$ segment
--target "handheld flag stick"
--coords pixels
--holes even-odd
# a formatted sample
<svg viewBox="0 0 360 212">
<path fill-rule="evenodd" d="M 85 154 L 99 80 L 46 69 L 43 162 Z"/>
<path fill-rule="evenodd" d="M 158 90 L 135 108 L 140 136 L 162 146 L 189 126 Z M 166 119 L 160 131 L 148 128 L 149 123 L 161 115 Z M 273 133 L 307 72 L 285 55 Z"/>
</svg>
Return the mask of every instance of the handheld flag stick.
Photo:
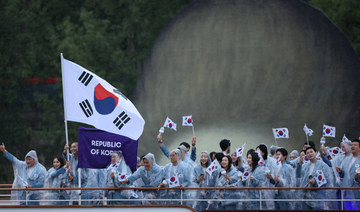
<svg viewBox="0 0 360 212">
<path fill-rule="evenodd" d="M 192 124 L 192 128 L 193 138 L 195 135 L 194 130 L 194 126 Z"/>
<path fill-rule="evenodd" d="M 276 138 L 274 138 L 276 145 L 277 147 L 278 145 Z"/>
<path fill-rule="evenodd" d="M 66 108 L 65 104 L 66 106 L 65 100 L 66 102 L 66 98 L 63 98 L 64 106 L 64 115 L 65 129 L 65 133 L 66 145 L 69 146 L 68 135 L 68 130 L 66 116 Z M 64 54 L 60 53 L 61 62 L 62 76 L 63 74 L 63 66 L 64 68 L 63 61 L 63 55 Z M 67 159 L 69 162 L 69 149 L 67 149 Z M 64 83 L 62 83 L 63 89 L 63 95 L 65 92 L 65 87 Z"/>
<path fill-rule="evenodd" d="M 306 133 L 307 144 L 309 145 L 309 143 L 308 134 Z"/>
</svg>

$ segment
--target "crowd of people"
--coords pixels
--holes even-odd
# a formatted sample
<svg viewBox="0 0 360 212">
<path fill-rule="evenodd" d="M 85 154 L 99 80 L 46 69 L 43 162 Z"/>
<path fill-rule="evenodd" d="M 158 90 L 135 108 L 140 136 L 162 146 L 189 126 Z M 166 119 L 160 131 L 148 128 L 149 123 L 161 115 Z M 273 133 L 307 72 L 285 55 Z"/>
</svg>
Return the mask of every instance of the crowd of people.
<svg viewBox="0 0 360 212">
<path fill-rule="evenodd" d="M 46 171 L 45 167 L 39 163 L 36 152 L 32 149 L 25 157 L 25 161 L 21 161 L 6 150 L 4 142 L 0 146 L 0 150 L 7 159 L 12 163 L 14 171 L 13 188 L 55 188 L 78 187 L 81 181 L 81 188 L 105 188 L 89 190 L 18 190 L 12 192 L 12 199 L 18 200 L 20 204 L 36 205 L 40 204 L 63 205 L 89 204 L 93 205 L 106 204 L 179 204 L 183 198 L 183 203 L 199 211 L 209 209 L 246 209 L 250 210 L 261 209 L 301 209 L 360 209 L 360 201 L 345 201 L 352 199 L 360 199 L 360 189 L 305 189 L 314 188 L 359 187 L 360 159 L 360 138 L 340 142 L 340 148 L 344 153 L 332 158 L 323 144 L 318 152 L 313 141 L 304 142 L 302 151 L 293 150 L 289 153 L 285 148 L 274 146 L 268 148 L 265 144 L 261 144 L 254 149 L 250 149 L 243 156 L 231 151 L 231 141 L 227 139 L 221 140 L 219 144 L 222 151 L 214 152 L 201 151 L 197 161 L 196 136 L 192 138 L 191 144 L 182 141 L 176 149 L 169 151 L 166 147 L 161 134 L 156 136 L 161 150 L 170 162 L 164 166 L 157 165 L 154 154 L 150 153 L 138 158 L 137 170 L 133 172 L 126 163 L 121 151 L 117 151 L 112 154 L 110 163 L 106 169 L 78 169 L 78 145 L 75 141 L 69 148 L 66 144 L 62 155 L 53 158 L 53 167 Z M 217 161 L 220 167 L 214 170 L 208 168 Z M 303 189 L 277 189 L 282 187 L 305 187 Z M 151 187 L 155 189 L 136 190 L 135 187 Z M 207 187 L 203 189 L 182 189 L 188 187 Z M 123 187 L 132 189 L 113 189 L 117 187 Z M 167 186 L 171 189 L 157 189 Z M 263 187 L 269 187 L 275 189 L 260 189 Z M 296 201 L 289 201 L 285 199 L 291 199 Z"/>
</svg>

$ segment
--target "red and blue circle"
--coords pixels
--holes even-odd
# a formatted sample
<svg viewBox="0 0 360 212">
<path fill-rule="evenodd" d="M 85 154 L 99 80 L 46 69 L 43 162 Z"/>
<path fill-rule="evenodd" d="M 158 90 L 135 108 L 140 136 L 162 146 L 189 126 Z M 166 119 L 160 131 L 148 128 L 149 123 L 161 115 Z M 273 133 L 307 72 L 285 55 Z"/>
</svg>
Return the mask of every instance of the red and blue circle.
<svg viewBox="0 0 360 212">
<path fill-rule="evenodd" d="M 108 91 L 99 83 L 95 88 L 94 91 L 94 103 L 96 111 L 100 114 L 105 115 L 112 113 L 116 107 L 118 103 L 118 97 L 117 97 L 112 93 Z"/>
</svg>

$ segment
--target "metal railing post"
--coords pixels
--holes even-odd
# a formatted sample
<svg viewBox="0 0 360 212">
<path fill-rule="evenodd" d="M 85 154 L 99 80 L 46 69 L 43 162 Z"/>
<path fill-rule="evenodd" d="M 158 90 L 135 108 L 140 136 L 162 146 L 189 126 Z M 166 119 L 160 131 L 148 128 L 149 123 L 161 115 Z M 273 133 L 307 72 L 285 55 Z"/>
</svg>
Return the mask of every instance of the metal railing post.
<svg viewBox="0 0 360 212">
<path fill-rule="evenodd" d="M 260 192 L 259 198 L 260 206 L 260 210 L 262 210 L 262 195 L 261 194 L 262 192 L 260 190 L 259 194 Z"/>
<path fill-rule="evenodd" d="M 344 210 L 344 193 L 342 189 L 340 190 L 341 192 L 341 210 Z"/>
<path fill-rule="evenodd" d="M 183 191 L 184 190 L 180 189 L 181 193 L 181 198 L 180 196 L 181 199 L 180 200 L 182 201 L 180 202 L 182 206 L 183 204 Z"/>
<path fill-rule="evenodd" d="M 30 191 L 26 190 L 25 193 L 25 205 L 28 205 L 28 192 Z"/>
</svg>

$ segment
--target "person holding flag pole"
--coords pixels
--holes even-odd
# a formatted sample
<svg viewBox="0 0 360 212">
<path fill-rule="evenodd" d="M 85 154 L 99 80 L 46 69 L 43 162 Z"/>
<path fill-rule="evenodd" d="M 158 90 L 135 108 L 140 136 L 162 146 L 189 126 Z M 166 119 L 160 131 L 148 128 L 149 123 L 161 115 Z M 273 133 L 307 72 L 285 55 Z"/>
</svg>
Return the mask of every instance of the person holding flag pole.
<svg viewBox="0 0 360 212">
<path fill-rule="evenodd" d="M 164 123 L 163 127 L 160 128 L 159 133 L 157 136 L 157 140 L 159 144 L 161 150 L 166 157 L 169 158 L 170 153 L 166 146 L 165 147 L 164 141 L 162 135 L 164 132 L 164 127 L 175 130 L 176 129 L 176 123 L 167 117 L 167 118 Z M 192 141 L 192 146 L 191 155 L 189 155 L 188 151 L 190 150 L 190 146 L 189 143 L 185 142 L 181 142 L 179 145 L 179 146 L 184 145 L 186 148 L 187 153 L 186 156 L 191 158 L 191 160 L 195 162 L 197 157 L 196 156 L 196 136 L 193 136 Z M 175 126 L 175 129 L 174 128 Z"/>
<path fill-rule="evenodd" d="M 77 64 L 63 58 L 62 52 L 60 55 L 61 62 L 62 78 L 63 92 L 66 146 L 69 146 L 68 137 L 67 121 L 73 121 L 88 124 L 105 131 L 123 136 L 133 140 L 138 140 L 144 130 L 145 121 L 130 100 L 110 84 L 98 76 Z M 78 170 L 78 187 L 85 185 L 82 181 L 87 179 L 82 179 L 82 176 L 88 176 L 87 174 L 83 175 L 80 167 Z M 66 149 L 67 160 L 71 160 L 68 149 Z M 71 162 L 71 166 L 75 166 L 75 162 Z M 81 204 L 81 196 L 78 203 Z"/>
</svg>

